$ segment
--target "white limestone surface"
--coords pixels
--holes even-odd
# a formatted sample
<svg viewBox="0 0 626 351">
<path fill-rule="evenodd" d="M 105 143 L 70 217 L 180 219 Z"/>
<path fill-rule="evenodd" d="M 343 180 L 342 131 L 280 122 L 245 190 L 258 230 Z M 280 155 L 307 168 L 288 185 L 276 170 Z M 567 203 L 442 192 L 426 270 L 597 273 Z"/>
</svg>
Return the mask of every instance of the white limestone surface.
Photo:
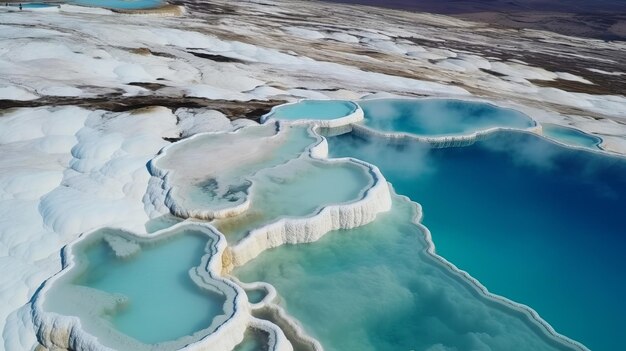
<svg viewBox="0 0 626 351">
<path fill-rule="evenodd" d="M 108 225 L 112 225 L 130 230 L 145 231 L 144 224 L 148 219 L 142 200 L 150 176 L 145 165 L 166 143 L 160 136 L 170 136 L 169 131 L 176 128 L 176 118 L 165 108 L 137 114 L 127 113 L 113 114 L 102 111 L 90 111 L 74 107 L 17 109 L 4 112 L 0 119 L 0 148 L 3 156 L 0 160 L 0 263 L 3 268 L 0 277 L 0 297 L 4 303 L 0 307 L 0 326 L 3 331 L 3 348 L 9 350 L 29 350 L 35 341 L 30 318 L 30 300 L 43 281 L 61 269 L 60 249 L 78 236 L 81 232 Z"/>
</svg>

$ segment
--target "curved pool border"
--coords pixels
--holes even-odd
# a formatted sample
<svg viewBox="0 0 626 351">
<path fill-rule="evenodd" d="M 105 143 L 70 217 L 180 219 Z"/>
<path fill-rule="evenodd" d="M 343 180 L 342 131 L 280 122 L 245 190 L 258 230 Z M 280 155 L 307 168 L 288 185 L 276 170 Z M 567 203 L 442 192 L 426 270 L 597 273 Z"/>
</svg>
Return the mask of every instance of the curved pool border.
<svg viewBox="0 0 626 351">
<path fill-rule="evenodd" d="M 395 195 L 400 197 L 412 204 L 415 214 L 412 221 L 420 230 L 424 234 L 424 238 L 427 244 L 426 251 L 432 258 L 440 263 L 451 275 L 461 278 L 460 281 L 466 283 L 478 293 L 487 299 L 498 304 L 504 305 L 519 313 L 528 320 L 528 322 L 538 328 L 537 331 L 558 344 L 566 344 L 581 351 L 591 351 L 581 343 L 566 336 L 559 333 L 533 309 L 529 306 L 521 303 L 516 302 L 503 296 L 492 293 L 478 280 L 443 257 L 436 253 L 436 247 L 429 229 L 422 223 L 423 215 L 423 208 L 420 204 L 403 195 L 399 195 L 392 190 Z"/>
<path fill-rule="evenodd" d="M 451 262 L 436 253 L 435 245 L 430 230 L 424 225 L 421 222 L 423 214 L 421 204 L 403 195 L 399 195 L 392 189 L 392 194 L 405 198 L 416 206 L 419 211 L 414 223 L 423 229 L 428 243 L 428 253 L 446 267 L 451 274 L 465 278 L 465 281 L 473 287 L 476 291 L 495 303 L 503 304 L 510 307 L 524 316 L 533 324 L 538 327 L 540 332 L 557 342 L 561 341 L 575 349 L 582 351 L 592 351 L 583 344 L 558 332 L 531 307 L 521 303 L 516 302 L 504 296 L 492 293 L 477 279 L 473 277 L 467 272 L 459 268 Z M 530 130 L 510 129 L 506 130 L 496 130 L 480 135 L 480 138 L 486 138 L 497 132 L 511 132 L 523 134 L 536 137 L 562 148 L 573 151 L 585 152 L 599 156 L 619 159 L 623 161 L 626 160 L 626 155 L 609 152 L 603 149 L 594 149 L 586 147 L 565 144 Z M 370 134 L 370 136 L 388 140 L 394 143 L 400 143 L 423 142 L 423 141 L 415 138 L 389 139 L 384 134 L 378 133 Z M 467 144 L 458 146 L 468 146 L 474 142 Z M 393 184 L 389 184 L 393 189 Z"/>
<path fill-rule="evenodd" d="M 244 264 L 253 259 L 266 250 L 286 244 L 297 244 L 315 242 L 331 231 L 341 229 L 350 229 L 365 225 L 375 220 L 378 213 L 385 212 L 391 208 L 391 197 L 386 179 L 375 165 L 353 158 L 328 158 L 328 141 L 318 133 L 319 126 L 309 124 L 308 132 L 317 138 L 317 142 L 310 145 L 300 157 L 307 157 L 317 162 L 333 165 L 344 163 L 351 163 L 359 167 L 368 174 L 370 181 L 360 192 L 357 198 L 351 201 L 335 204 L 319 205 L 310 215 L 301 217 L 282 217 L 272 222 L 250 231 L 245 237 L 235 244 L 229 247 L 225 267 L 226 272 Z M 249 191 L 253 197 L 254 186 L 254 181 Z"/>
<path fill-rule="evenodd" d="M 549 342 L 568 346 L 581 351 L 590 351 L 584 345 L 566 336 L 559 333 L 548 323 L 540 317 L 538 313 L 529 306 L 515 302 L 503 296 L 493 294 L 475 278 L 436 253 L 435 246 L 430 231 L 421 223 L 422 215 L 422 208 L 420 204 L 402 195 L 397 195 L 412 203 L 416 210 L 413 222 L 424 234 L 427 245 L 426 252 L 434 259 L 442 265 L 450 275 L 458 278 L 474 291 L 488 301 L 508 307 L 522 318 Z M 517 132 L 537 136 L 565 148 L 577 150 L 581 149 L 606 156 L 611 154 L 601 149 L 597 150 L 563 144 L 559 142 L 544 136 L 540 133 L 541 127 L 539 123 L 529 115 L 525 114 L 536 126 L 525 129 L 496 127 L 474 133 L 452 143 L 448 140 L 435 140 L 440 147 L 461 146 L 470 145 L 477 140 L 484 138 L 496 132 Z M 310 120 L 278 121 L 269 119 L 265 122 L 271 121 L 279 125 L 299 124 L 310 125 L 309 129 L 320 141 L 309 148 L 310 157 L 327 157 L 328 151 L 328 145 L 325 138 L 319 134 L 319 130 L 324 127 L 316 120 Z M 272 295 L 272 299 L 264 298 L 261 303 L 265 307 L 271 307 L 276 313 L 280 314 L 297 333 L 298 337 L 312 343 L 316 350 L 324 350 L 320 343 L 307 336 L 297 320 L 292 317 L 281 307 L 272 302 L 278 297 Z M 390 142 L 432 142 L 413 135 L 396 137 L 376 132 L 367 135 L 383 138 Z M 377 166 L 352 158 L 341 158 L 335 160 L 350 159 L 368 165 L 379 172 Z M 274 222 L 256 229 L 269 233 Z M 311 218 L 298 218 L 304 222 L 310 221 Z M 466 100 L 474 102 L 491 103 L 480 100 Z M 329 229 L 323 235 L 335 229 Z M 497 107 L 504 108 L 498 105 L 492 104 Z M 283 219 L 280 221 L 286 221 L 291 219 Z M 311 229 L 305 227 L 305 231 Z M 335 159 L 324 159 L 327 161 Z"/>
<path fill-rule="evenodd" d="M 55 5 L 59 5 L 58 11 L 71 10 L 72 8 L 99 9 L 108 11 L 110 12 L 106 14 L 148 16 L 162 17 L 177 16 L 184 16 L 187 12 L 186 7 L 181 4 L 173 4 L 165 0 L 161 1 L 161 3 L 154 7 L 138 8 L 133 9 L 129 8 L 125 9 L 121 8 L 102 6 L 98 6 L 94 4 L 83 4 L 69 0 L 62 2 L 58 0 L 53 0 Z"/>
<path fill-rule="evenodd" d="M 541 136 L 552 141 L 562 145 L 563 146 L 582 149 L 594 151 L 600 151 L 609 152 L 603 148 L 602 145 L 604 141 L 601 137 L 584 131 L 575 127 L 568 125 L 567 126 L 555 123 L 545 122 L 541 123 L 542 129 L 546 125 L 551 125 L 556 126 L 560 128 L 573 130 L 578 133 L 586 136 L 593 139 L 597 140 L 597 143 L 592 147 L 587 146 L 579 145 L 568 144 L 557 139 L 549 136 L 542 132 Z"/>
<path fill-rule="evenodd" d="M 224 236 L 209 224 L 194 222 L 183 222 L 151 234 L 139 234 L 116 228 L 110 228 L 118 231 L 121 237 L 146 243 L 157 242 L 182 233 L 186 229 L 192 229 L 206 235 L 209 240 L 205 248 L 205 254 L 199 258 L 199 265 L 190 269 L 190 277 L 200 288 L 215 291 L 215 287 L 207 281 L 213 280 L 228 287 L 228 290 L 220 290 L 226 297 L 224 314 L 216 316 L 210 325 L 191 334 L 167 342 L 152 344 L 137 343 L 151 350 L 204 350 L 229 351 L 243 341 L 245 330 L 251 325 L 266 330 L 272 330 L 273 336 L 269 349 L 276 351 L 292 351 L 291 345 L 279 328 L 270 323 L 262 323 L 252 320 L 248 299 L 244 290 L 234 282 L 221 276 L 222 266 L 222 256 L 227 245 Z M 99 342 L 97 337 L 83 329 L 79 317 L 66 315 L 48 311 L 44 307 L 47 293 L 60 278 L 73 274 L 73 269 L 78 267 L 74 250 L 75 246 L 89 239 L 103 228 L 98 228 L 82 234 L 75 240 L 64 247 L 61 253 L 63 267 L 59 272 L 44 282 L 33 297 L 31 315 L 39 343 L 45 347 L 77 350 L 114 350 Z M 124 339 L 130 339 L 130 345 L 136 345 L 133 338 L 113 328 L 115 336 L 120 337 L 117 343 L 124 344 Z"/>
<path fill-rule="evenodd" d="M 436 253 L 435 246 L 430 230 L 421 223 L 422 217 L 422 205 L 403 195 L 399 195 L 392 189 L 392 194 L 405 198 L 419 208 L 419 213 L 413 222 L 423 230 L 428 242 L 428 253 L 435 259 L 448 268 L 451 274 L 465 278 L 467 282 L 478 292 L 490 300 L 494 302 L 503 304 L 522 314 L 533 324 L 540 328 L 539 331 L 548 336 L 557 342 L 562 341 L 574 348 L 583 351 L 591 351 L 584 344 L 558 332 L 531 307 L 521 303 L 516 302 L 506 297 L 492 293 L 478 280 L 443 257 Z M 531 130 L 511 129 L 496 129 L 486 133 L 480 134 L 478 139 L 466 144 L 449 146 L 451 147 L 462 146 L 469 146 L 480 139 L 488 137 L 497 132 L 513 132 L 537 137 L 564 149 L 586 152 L 600 156 L 622 159 L 626 159 L 626 155 L 615 154 L 601 149 L 593 149 L 585 147 L 569 145 L 557 141 Z M 372 133 L 367 136 L 388 140 L 393 144 L 401 144 L 425 141 L 418 138 L 389 138 L 383 133 Z M 393 189 L 393 184 L 389 184 Z"/>
<path fill-rule="evenodd" d="M 179 204 L 176 199 L 175 187 L 170 179 L 175 171 L 164 168 L 160 168 L 157 164 L 160 160 L 166 156 L 168 151 L 172 148 L 177 147 L 181 144 L 199 138 L 213 135 L 236 134 L 242 131 L 246 127 L 242 127 L 235 130 L 226 132 L 209 132 L 199 133 L 187 138 L 172 143 L 162 148 L 156 156 L 149 161 L 147 166 L 150 175 L 161 180 L 160 184 L 160 189 L 153 189 L 156 185 L 148 185 L 147 193 L 156 197 L 153 201 L 162 201 L 172 214 L 183 219 L 189 219 L 193 218 L 205 220 L 210 220 L 231 217 L 242 214 L 249 209 L 251 201 L 250 186 L 245 192 L 246 198 L 242 203 L 225 208 L 212 210 L 208 209 L 200 210 L 191 208 L 187 208 Z M 279 122 L 275 122 L 275 134 L 267 138 L 277 138 L 282 130 L 282 126 Z M 252 174 L 241 177 L 249 182 L 249 178 Z M 158 190 L 162 190 L 164 193 L 162 200 Z M 306 152 L 306 147 L 302 152 Z"/>
<path fill-rule="evenodd" d="M 508 312 L 514 313 L 526 322 L 526 324 L 548 343 L 559 345 L 566 345 L 576 350 L 583 351 L 591 351 L 579 342 L 559 333 L 534 310 L 528 306 L 511 300 L 503 296 L 493 294 L 475 278 L 443 257 L 437 254 L 430 230 L 422 223 L 423 215 L 422 206 L 418 203 L 403 195 L 397 194 L 390 183 L 388 184 L 390 195 L 408 203 L 412 207 L 413 216 L 410 221 L 422 233 L 425 244 L 424 252 L 435 264 L 440 265 L 444 272 L 457 282 L 475 293 L 487 303 L 491 303 L 497 306 L 504 306 Z M 252 307 L 256 309 L 270 309 L 289 325 L 298 340 L 310 344 L 315 351 L 325 351 L 321 343 L 307 334 L 304 328 L 296 318 L 292 316 L 278 303 L 280 299 L 277 290 L 272 284 L 260 281 L 248 283 L 242 282 L 233 276 L 232 280 L 245 289 L 263 287 L 267 289 L 268 295 L 259 303 Z"/>
<path fill-rule="evenodd" d="M 466 133 L 453 135 L 429 136 L 420 135 L 407 132 L 400 132 L 382 131 L 363 124 L 352 124 L 352 133 L 359 136 L 370 136 L 374 135 L 384 137 L 391 140 L 399 140 L 408 139 L 428 143 L 433 147 L 439 148 L 452 147 L 468 146 L 490 134 L 501 131 L 528 131 L 538 134 L 542 134 L 542 128 L 540 123 L 530 115 L 510 106 L 503 106 L 499 104 L 481 99 L 461 98 L 456 97 L 452 98 L 440 96 L 435 97 L 400 97 L 364 99 L 355 101 L 357 103 L 367 101 L 392 100 L 422 101 L 427 100 L 441 100 L 465 102 L 485 104 L 498 109 L 503 109 L 515 111 L 526 117 L 530 121 L 532 125 L 526 128 L 520 128 L 501 126 L 479 129 L 470 133 Z"/>
<path fill-rule="evenodd" d="M 274 106 L 268 113 L 262 116 L 260 120 L 262 124 L 279 121 L 282 123 L 286 123 L 294 125 L 306 125 L 312 123 L 316 124 L 323 128 L 337 128 L 347 126 L 364 120 L 364 113 L 360 105 L 354 101 L 349 100 L 333 99 L 324 100 L 316 99 L 301 99 L 297 101 Z M 298 104 L 306 101 L 340 101 L 352 104 L 354 108 L 350 114 L 343 116 L 326 120 L 302 118 L 293 120 L 276 118 L 272 116 L 278 108 Z"/>
</svg>

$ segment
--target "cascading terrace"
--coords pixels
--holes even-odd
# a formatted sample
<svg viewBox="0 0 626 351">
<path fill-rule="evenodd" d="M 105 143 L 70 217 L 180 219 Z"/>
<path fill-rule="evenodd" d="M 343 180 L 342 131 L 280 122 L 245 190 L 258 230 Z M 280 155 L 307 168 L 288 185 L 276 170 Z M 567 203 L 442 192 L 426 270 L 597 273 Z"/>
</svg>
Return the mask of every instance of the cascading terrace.
<svg viewBox="0 0 626 351">
<path fill-rule="evenodd" d="M 139 235 L 106 228 L 87 233 L 64 249 L 64 270 L 44 284 L 34 300 L 33 315 L 41 345 L 76 350 L 122 349 L 199 350 L 231 350 L 239 344 L 262 344 L 272 350 L 335 350 L 454 349 L 587 350 L 583 345 L 558 333 L 531 308 L 490 293 L 480 282 L 435 252 L 430 232 L 421 223 L 420 197 L 396 195 L 378 167 L 391 174 L 394 190 L 406 195 L 403 181 L 414 182 L 429 165 L 415 160 L 427 150 L 472 145 L 504 133 L 542 133 L 541 125 L 522 113 L 488 104 L 440 99 L 386 99 L 362 101 L 306 101 L 276 107 L 262 119 L 264 123 L 230 132 L 198 134 L 165 147 L 148 165 L 153 178 L 143 200 L 156 208 L 163 208 L 184 221 L 149 235 Z M 389 158 L 385 146 L 401 151 Z M 404 175 L 394 173 L 395 166 L 405 170 Z M 72 304 L 62 302 L 72 295 Z"/>
</svg>

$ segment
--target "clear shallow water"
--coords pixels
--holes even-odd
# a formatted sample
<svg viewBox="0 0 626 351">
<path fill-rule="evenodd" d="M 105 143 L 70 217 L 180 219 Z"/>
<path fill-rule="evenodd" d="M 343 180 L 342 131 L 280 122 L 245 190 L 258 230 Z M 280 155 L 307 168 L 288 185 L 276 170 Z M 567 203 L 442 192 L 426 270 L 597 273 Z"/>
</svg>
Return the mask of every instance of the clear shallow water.
<svg viewBox="0 0 626 351">
<path fill-rule="evenodd" d="M 55 7 L 59 6 L 54 4 L 36 3 L 25 3 L 21 5 L 24 8 L 30 8 L 34 9 L 43 8 Z M 17 4 L 12 4 L 15 6 L 17 6 Z"/>
<path fill-rule="evenodd" d="M 358 200 L 370 183 L 370 177 L 367 169 L 353 163 L 345 162 L 330 164 L 317 161 L 293 160 L 288 163 L 273 169 L 266 170 L 254 177 L 255 187 L 250 209 L 241 215 L 216 221 L 215 225 L 226 237 L 229 242 L 236 242 L 243 238 L 251 229 L 258 228 L 284 217 L 303 217 L 313 215 L 315 211 L 324 206 Z"/>
<path fill-rule="evenodd" d="M 533 126 L 534 122 L 527 116 L 520 112 L 511 109 L 507 109 L 484 103 L 445 99 L 379 99 L 358 101 L 365 114 L 364 125 L 381 131 L 407 133 L 422 136 L 439 136 L 462 135 L 470 134 L 477 131 L 498 127 L 525 129 Z"/>
<path fill-rule="evenodd" d="M 187 209 L 218 210 L 233 207 L 246 201 L 250 185 L 248 177 L 262 169 L 273 167 L 284 163 L 299 156 L 319 139 L 309 134 L 307 126 L 284 127 L 277 137 L 275 125 L 265 125 L 245 128 L 235 133 L 226 133 L 201 135 L 174 145 L 168 149 L 165 155 L 155 162 L 158 168 L 171 170 L 173 174 L 170 178 L 176 203 Z"/>
<path fill-rule="evenodd" d="M 423 233 L 412 223 L 414 208 L 407 202 L 396 198 L 392 211 L 380 214 L 376 221 L 360 228 L 332 232 L 314 244 L 282 246 L 265 252 L 246 265 L 235 270 L 235 275 L 246 282 L 265 281 L 275 285 L 287 311 L 301 322 L 307 332 L 318 339 L 328 351 L 359 350 L 365 351 L 406 350 L 564 350 L 568 348 L 548 342 L 533 326 L 524 322 L 517 313 L 483 297 L 425 252 L 426 244 Z"/>
<path fill-rule="evenodd" d="M 264 289 L 249 289 L 251 290 L 246 290 L 246 293 L 248 297 L 248 301 L 251 303 L 258 303 L 262 301 L 267 295 L 267 291 Z"/>
<path fill-rule="evenodd" d="M 269 340 L 268 336 L 266 333 L 252 329 L 248 329 L 244 335 L 244 339 L 243 342 L 236 346 L 233 351 L 267 351 L 268 349 L 267 345 Z"/>
<path fill-rule="evenodd" d="M 168 214 L 158 217 L 150 219 L 144 226 L 148 233 L 153 233 L 160 230 L 168 228 L 184 220 L 183 219 L 169 214 Z"/>
<path fill-rule="evenodd" d="M 542 125 L 543 133 L 545 136 L 568 145 L 584 147 L 595 149 L 600 149 L 599 145 L 601 144 L 602 140 L 595 136 L 588 134 L 576 129 L 561 126 L 553 124 L 546 123 Z"/>
<path fill-rule="evenodd" d="M 63 314 L 79 316 L 86 331 L 95 336 L 106 346 L 110 337 L 108 328 L 113 328 L 145 344 L 153 344 L 174 340 L 210 326 L 214 317 L 222 314 L 225 297 L 202 289 L 191 280 L 188 270 L 199 265 L 209 238 L 201 233 L 187 231 L 152 245 L 142 245 L 141 251 L 131 257 L 123 259 L 117 257 L 109 245 L 103 238 L 104 233 L 116 235 L 116 230 L 105 229 L 95 234 L 99 238 L 87 245 L 78 244 L 74 247 L 80 274 L 69 281 L 58 280 L 47 295 L 46 309 Z M 123 297 L 125 301 L 112 302 L 112 297 Z"/>
<path fill-rule="evenodd" d="M 161 0 L 71 0 L 72 3 L 77 5 L 95 7 L 99 7 L 113 9 L 122 9 L 129 10 L 144 9 L 155 8 L 160 6 L 164 4 L 165 2 Z"/>
<path fill-rule="evenodd" d="M 626 338 L 622 335 L 626 324 L 626 280 L 623 275 L 626 268 L 626 218 L 624 212 L 626 201 L 626 160 L 583 151 L 570 150 L 533 135 L 515 132 L 501 132 L 471 146 L 457 148 L 431 149 L 423 143 L 410 142 L 402 146 L 390 146 L 383 139 L 368 143 L 349 134 L 329 139 L 331 154 L 335 156 L 352 156 L 376 164 L 398 192 L 420 203 L 424 209 L 424 223 L 431 230 L 438 253 L 476 278 L 492 292 L 531 306 L 559 332 L 582 342 L 593 350 L 626 350 Z"/>
<path fill-rule="evenodd" d="M 357 107 L 354 103 L 348 101 L 336 100 L 304 100 L 294 104 L 285 105 L 275 108 L 271 115 L 268 117 L 283 120 L 297 120 L 301 119 L 328 120 L 344 117 L 353 113 Z"/>
</svg>

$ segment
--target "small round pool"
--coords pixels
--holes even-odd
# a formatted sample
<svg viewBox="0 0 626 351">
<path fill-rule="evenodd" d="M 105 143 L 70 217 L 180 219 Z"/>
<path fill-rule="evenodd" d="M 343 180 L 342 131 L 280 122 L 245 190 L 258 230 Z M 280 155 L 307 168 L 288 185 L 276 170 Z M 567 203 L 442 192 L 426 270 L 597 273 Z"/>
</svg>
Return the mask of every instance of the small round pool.
<svg viewBox="0 0 626 351">
<path fill-rule="evenodd" d="M 23 3 L 21 8 L 32 9 L 51 8 L 60 6 L 57 4 L 37 3 Z"/>
<path fill-rule="evenodd" d="M 602 140 L 601 138 L 588 134 L 577 129 L 548 123 L 542 124 L 543 135 L 550 138 L 567 145 L 583 147 L 594 149 L 601 149 L 599 145 L 601 144 Z"/>
<path fill-rule="evenodd" d="M 72 0 L 71 3 L 82 6 L 99 7 L 113 9 L 132 10 L 145 9 L 156 8 L 164 4 L 164 1 L 160 0 Z"/>
<path fill-rule="evenodd" d="M 283 105 L 274 108 L 272 112 L 264 117 L 264 121 L 268 119 L 273 118 L 280 120 L 332 120 L 348 116 L 357 111 L 358 107 L 355 103 L 349 101 L 339 100 L 304 100 L 296 103 Z"/>
</svg>

